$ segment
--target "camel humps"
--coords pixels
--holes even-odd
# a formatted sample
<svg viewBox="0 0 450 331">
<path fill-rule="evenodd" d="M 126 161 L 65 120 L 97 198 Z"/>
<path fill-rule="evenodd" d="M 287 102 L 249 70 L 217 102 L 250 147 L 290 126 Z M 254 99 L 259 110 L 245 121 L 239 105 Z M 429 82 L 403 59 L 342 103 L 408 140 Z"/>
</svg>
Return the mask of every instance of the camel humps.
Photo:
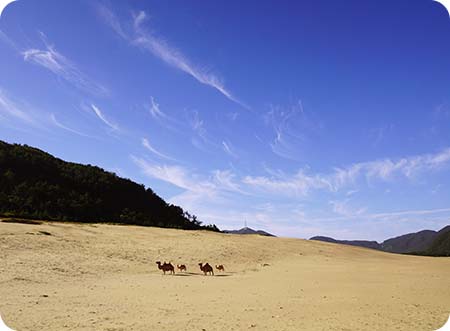
<svg viewBox="0 0 450 331">
<path fill-rule="evenodd" d="M 164 262 L 164 264 L 161 264 L 160 260 L 155 263 L 158 265 L 158 269 L 163 271 L 164 275 L 167 271 L 168 272 L 172 274 L 175 274 L 174 267 L 170 262 L 168 263 Z"/>
<path fill-rule="evenodd" d="M 207 275 L 208 273 L 212 275 L 214 275 L 214 272 L 212 267 L 207 263 L 203 265 L 203 263 L 199 263 L 200 270 L 203 271 L 204 275 Z"/>
</svg>

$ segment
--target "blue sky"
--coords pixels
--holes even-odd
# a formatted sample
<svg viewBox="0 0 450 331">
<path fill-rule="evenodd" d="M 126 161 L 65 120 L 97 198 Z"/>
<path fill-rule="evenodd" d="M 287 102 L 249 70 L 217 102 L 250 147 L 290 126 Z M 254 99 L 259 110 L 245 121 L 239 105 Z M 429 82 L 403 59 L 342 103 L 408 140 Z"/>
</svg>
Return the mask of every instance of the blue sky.
<svg viewBox="0 0 450 331">
<path fill-rule="evenodd" d="M 163 198 L 195 214 L 205 223 L 215 223 L 222 229 L 242 227 L 243 223 L 283 236 L 307 238 L 314 235 L 326 235 L 342 239 L 381 239 L 423 229 L 439 229 L 450 222 L 450 18 L 444 7 L 433 0 L 257 1 L 47 1 L 19 0 L 6 8 L 0 19 L 0 139 L 35 146 L 65 160 L 97 165 L 150 187 Z"/>
</svg>

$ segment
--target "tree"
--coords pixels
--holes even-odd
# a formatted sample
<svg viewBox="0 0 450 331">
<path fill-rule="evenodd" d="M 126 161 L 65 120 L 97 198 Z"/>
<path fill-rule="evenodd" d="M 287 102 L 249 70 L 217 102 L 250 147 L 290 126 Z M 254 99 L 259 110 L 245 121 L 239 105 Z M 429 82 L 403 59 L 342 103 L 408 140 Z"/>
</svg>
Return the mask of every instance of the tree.
<svg viewBox="0 0 450 331">
<path fill-rule="evenodd" d="M 191 215 L 180 207 L 172 204 L 168 204 L 149 188 L 120 177 L 113 173 L 105 171 L 99 167 L 66 162 L 40 150 L 26 145 L 10 144 L 0 141 L 0 215 L 84 222 L 114 222 L 139 225 L 169 227 L 188 229 L 213 228 L 209 227 L 203 227 L 195 215 Z"/>
</svg>

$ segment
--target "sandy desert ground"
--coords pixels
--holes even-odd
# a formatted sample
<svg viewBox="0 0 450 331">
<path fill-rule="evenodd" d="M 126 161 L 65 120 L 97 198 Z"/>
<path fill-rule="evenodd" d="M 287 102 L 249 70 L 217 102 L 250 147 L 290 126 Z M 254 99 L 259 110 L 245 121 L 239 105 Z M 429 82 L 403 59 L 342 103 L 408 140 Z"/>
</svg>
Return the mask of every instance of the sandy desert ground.
<svg viewBox="0 0 450 331">
<path fill-rule="evenodd" d="M 39 225 L 0 223 L 0 313 L 7 324 L 15 330 L 101 330 L 108 331 L 131 330 L 393 330 L 435 330 L 443 325 L 450 313 L 450 258 L 436 258 L 396 255 L 348 246 L 294 239 L 231 235 L 206 232 L 110 225 L 85 225 L 66 223 L 46 223 Z M 187 273 L 163 276 L 156 266 L 157 259 L 188 264 Z M 197 263 L 224 264 L 226 271 L 213 277 L 202 275 Z"/>
</svg>

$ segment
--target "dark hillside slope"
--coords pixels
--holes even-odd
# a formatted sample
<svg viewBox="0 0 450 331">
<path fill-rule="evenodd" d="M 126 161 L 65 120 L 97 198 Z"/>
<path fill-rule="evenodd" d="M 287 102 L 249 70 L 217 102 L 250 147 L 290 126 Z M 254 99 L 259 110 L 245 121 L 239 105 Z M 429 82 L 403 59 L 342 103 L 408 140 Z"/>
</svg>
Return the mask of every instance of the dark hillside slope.
<svg viewBox="0 0 450 331">
<path fill-rule="evenodd" d="M 450 256 L 450 224 L 439 231 L 427 230 L 420 231 L 416 233 L 411 233 L 388 239 L 381 243 L 381 244 L 375 241 L 355 240 L 337 240 L 329 237 L 321 236 L 316 236 L 309 239 L 333 243 L 351 245 L 374 249 L 395 253 L 436 256 Z"/>
<path fill-rule="evenodd" d="M 381 244 L 384 251 L 392 252 L 397 253 L 406 253 L 423 251 L 427 249 L 431 244 L 438 234 L 436 231 L 428 230 L 424 230 L 419 232 L 415 233 L 406 234 L 401 236 L 389 239 L 385 241 Z"/>
<path fill-rule="evenodd" d="M 450 256 L 450 226 L 447 226 L 447 227 L 441 230 L 440 230 L 438 235 L 429 248 L 423 253 L 424 255 L 433 256 Z"/>
<path fill-rule="evenodd" d="M 182 228 L 187 229 L 198 229 L 202 228 L 196 217 L 184 212 L 182 208 L 168 204 L 150 189 L 95 166 L 66 162 L 40 150 L 26 145 L 10 144 L 0 141 L 0 215 L 55 220 L 87 222 L 115 222 L 127 224 Z M 207 228 L 216 230 L 215 226 Z"/>
</svg>

